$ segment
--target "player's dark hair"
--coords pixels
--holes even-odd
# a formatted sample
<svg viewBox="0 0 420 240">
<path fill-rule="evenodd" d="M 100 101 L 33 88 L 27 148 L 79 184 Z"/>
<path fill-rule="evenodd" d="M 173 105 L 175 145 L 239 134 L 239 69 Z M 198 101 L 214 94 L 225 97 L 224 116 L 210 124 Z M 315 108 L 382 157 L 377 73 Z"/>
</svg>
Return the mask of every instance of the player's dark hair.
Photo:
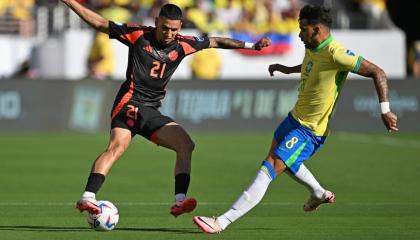
<svg viewBox="0 0 420 240">
<path fill-rule="evenodd" d="M 182 20 L 182 10 L 177 6 L 173 4 L 165 4 L 161 9 L 159 15 L 159 17 L 163 17 L 167 18 L 171 20 Z"/>
<path fill-rule="evenodd" d="M 321 6 L 307 5 L 306 5 L 300 10 L 299 19 L 300 20 L 306 20 L 309 24 L 313 25 L 318 24 L 322 24 L 330 28 L 331 28 L 332 22 L 332 18 L 330 13 L 330 9 L 327 9 Z"/>
</svg>

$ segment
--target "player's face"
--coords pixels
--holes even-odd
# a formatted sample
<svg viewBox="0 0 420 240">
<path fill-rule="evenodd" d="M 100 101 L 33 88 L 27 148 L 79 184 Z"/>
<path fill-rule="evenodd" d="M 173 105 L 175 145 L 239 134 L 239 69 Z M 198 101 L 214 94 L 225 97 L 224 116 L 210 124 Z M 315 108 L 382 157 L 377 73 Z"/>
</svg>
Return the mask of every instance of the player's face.
<svg viewBox="0 0 420 240">
<path fill-rule="evenodd" d="M 181 28 L 182 23 L 181 20 L 171 20 L 165 17 L 158 17 L 155 22 L 156 26 L 156 37 L 159 43 L 166 45 L 171 43 L 171 42 L 175 40 L 175 36 L 177 35 Z"/>
<path fill-rule="evenodd" d="M 299 36 L 301 40 L 302 40 L 306 47 L 306 48 L 313 49 L 317 47 L 316 36 L 317 36 L 319 31 L 319 27 L 318 26 L 309 24 L 308 22 L 304 20 L 300 20 L 299 23 L 300 31 Z"/>
</svg>

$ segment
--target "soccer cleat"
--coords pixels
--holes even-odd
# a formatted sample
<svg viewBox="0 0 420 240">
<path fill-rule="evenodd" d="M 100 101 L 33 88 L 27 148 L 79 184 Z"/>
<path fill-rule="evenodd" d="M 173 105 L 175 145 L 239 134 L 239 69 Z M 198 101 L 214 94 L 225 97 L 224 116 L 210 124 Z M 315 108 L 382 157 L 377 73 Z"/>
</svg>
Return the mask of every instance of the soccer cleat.
<svg viewBox="0 0 420 240">
<path fill-rule="evenodd" d="M 76 208 L 81 212 L 85 211 L 85 210 L 91 214 L 97 214 L 101 213 L 101 208 L 99 207 L 97 202 L 96 199 L 92 198 L 81 198 L 76 204 Z"/>
<path fill-rule="evenodd" d="M 171 208 L 170 210 L 170 214 L 171 214 L 175 217 L 177 217 L 182 214 L 187 213 L 188 213 L 194 210 L 197 204 L 196 200 L 193 198 L 185 198 L 184 200 L 176 202 Z"/>
<path fill-rule="evenodd" d="M 325 191 L 321 199 L 318 199 L 312 196 L 310 197 L 308 201 L 304 204 L 303 209 L 306 212 L 308 212 L 316 210 L 320 207 L 321 204 L 326 203 L 334 203 L 335 199 L 335 195 L 333 192 L 326 190 L 328 191 Z"/>
<path fill-rule="evenodd" d="M 224 230 L 222 228 L 217 222 L 217 218 L 215 217 L 211 218 L 202 216 L 195 216 L 193 219 L 194 223 L 205 233 L 212 234 L 217 233 L 219 233 Z"/>
</svg>

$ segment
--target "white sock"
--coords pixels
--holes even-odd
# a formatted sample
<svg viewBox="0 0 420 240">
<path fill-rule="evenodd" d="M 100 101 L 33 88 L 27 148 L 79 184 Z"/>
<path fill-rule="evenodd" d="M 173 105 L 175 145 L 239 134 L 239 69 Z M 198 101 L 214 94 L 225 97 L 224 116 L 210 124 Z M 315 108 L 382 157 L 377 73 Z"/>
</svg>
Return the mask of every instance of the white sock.
<svg viewBox="0 0 420 240">
<path fill-rule="evenodd" d="M 266 161 L 258 172 L 254 180 L 251 184 L 240 196 L 232 206 L 229 210 L 222 215 L 217 218 L 217 221 L 223 230 L 230 224 L 248 212 L 259 203 L 262 199 L 270 183 L 276 176 L 273 167 Z M 265 165 L 269 164 L 269 166 Z"/>
<path fill-rule="evenodd" d="M 315 198 L 321 199 L 323 194 L 325 190 L 319 183 L 312 174 L 303 163 L 295 175 L 289 171 L 287 171 L 287 174 L 293 178 L 295 180 L 306 187 L 311 193 Z"/>
<path fill-rule="evenodd" d="M 82 196 L 82 198 L 91 198 L 96 199 L 96 194 L 92 192 L 85 191 Z"/>
<path fill-rule="evenodd" d="M 186 195 L 183 193 L 179 193 L 175 195 L 175 202 L 182 201 L 186 198 Z"/>
</svg>

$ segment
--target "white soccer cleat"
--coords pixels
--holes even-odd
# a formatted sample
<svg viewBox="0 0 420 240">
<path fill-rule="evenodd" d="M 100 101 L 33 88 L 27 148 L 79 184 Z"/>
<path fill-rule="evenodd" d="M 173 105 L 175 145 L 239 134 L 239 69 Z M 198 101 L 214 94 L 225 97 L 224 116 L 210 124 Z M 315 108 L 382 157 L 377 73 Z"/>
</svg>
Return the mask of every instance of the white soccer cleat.
<svg viewBox="0 0 420 240">
<path fill-rule="evenodd" d="M 210 234 L 219 233 L 223 230 L 217 222 L 217 218 L 215 217 L 211 218 L 202 216 L 195 216 L 193 219 L 194 223 L 205 233 L 206 233 Z"/>
<path fill-rule="evenodd" d="M 326 203 L 334 203 L 335 199 L 335 195 L 333 192 L 326 190 L 328 191 L 325 191 L 321 199 L 318 199 L 313 196 L 311 196 L 305 204 L 304 203 L 303 210 L 306 212 L 308 212 L 316 210 L 320 207 L 321 204 Z"/>
<path fill-rule="evenodd" d="M 77 202 L 75 207 L 81 212 L 85 211 L 85 210 L 91 214 L 97 214 L 101 213 L 101 209 L 98 205 L 98 203 L 96 199 L 92 198 L 82 198 Z"/>
</svg>

